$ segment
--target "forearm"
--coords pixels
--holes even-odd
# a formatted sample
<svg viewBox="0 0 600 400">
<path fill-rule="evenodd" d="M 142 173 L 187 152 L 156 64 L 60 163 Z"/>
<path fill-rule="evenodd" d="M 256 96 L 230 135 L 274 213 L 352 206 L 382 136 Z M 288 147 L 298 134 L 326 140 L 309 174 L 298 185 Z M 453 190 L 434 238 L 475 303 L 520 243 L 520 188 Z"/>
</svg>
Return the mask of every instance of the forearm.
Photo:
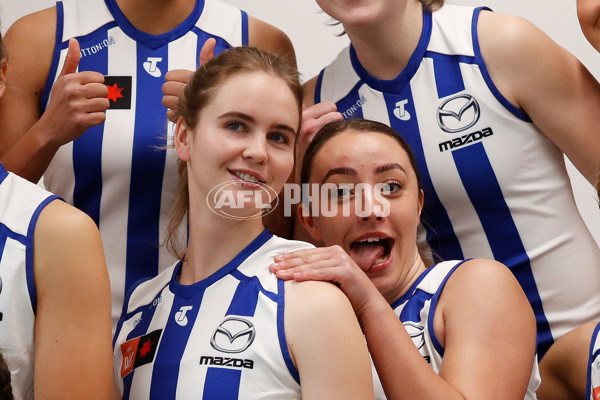
<svg viewBox="0 0 600 400">
<path fill-rule="evenodd" d="M 12 172 L 32 182 L 37 183 L 44 173 L 54 156 L 59 147 L 48 139 L 41 124 L 38 122 L 32 126 L 30 130 L 13 146 L 6 152 L 0 160 L 7 170 Z"/>
</svg>

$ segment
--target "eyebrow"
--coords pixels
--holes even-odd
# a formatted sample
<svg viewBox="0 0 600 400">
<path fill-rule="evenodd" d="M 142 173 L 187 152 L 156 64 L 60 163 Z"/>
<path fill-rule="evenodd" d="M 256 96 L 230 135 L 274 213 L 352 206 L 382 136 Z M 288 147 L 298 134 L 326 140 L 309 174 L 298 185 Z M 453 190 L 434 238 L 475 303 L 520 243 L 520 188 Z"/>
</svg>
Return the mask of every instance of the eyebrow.
<svg viewBox="0 0 600 400">
<path fill-rule="evenodd" d="M 235 118 L 243 120 L 248 122 L 255 123 L 255 119 L 252 116 L 239 112 L 232 111 L 234 112 L 228 112 L 223 114 L 219 116 L 219 119 Z M 277 124 L 272 127 L 278 130 L 287 131 L 293 135 L 297 137 L 297 131 L 293 128 L 287 125 L 283 124 Z"/>
<path fill-rule="evenodd" d="M 405 170 L 400 164 L 396 163 L 390 163 L 379 166 L 375 169 L 375 173 L 378 174 L 386 172 L 391 170 L 396 169 L 400 170 L 406 174 Z"/>
<path fill-rule="evenodd" d="M 340 168 L 335 168 L 331 169 L 327 172 L 322 180 L 321 184 L 325 183 L 327 179 L 333 175 L 353 175 L 353 176 L 357 175 L 357 171 L 351 168 L 342 167 Z"/>
<path fill-rule="evenodd" d="M 327 179 L 333 175 L 349 175 L 356 176 L 357 174 L 356 170 L 346 167 L 335 168 L 331 169 L 327 172 L 322 180 L 321 184 L 325 183 Z M 376 174 L 380 174 L 392 170 L 400 170 L 406 174 L 405 170 L 400 164 L 396 163 L 389 163 L 377 167 L 374 172 Z"/>
</svg>

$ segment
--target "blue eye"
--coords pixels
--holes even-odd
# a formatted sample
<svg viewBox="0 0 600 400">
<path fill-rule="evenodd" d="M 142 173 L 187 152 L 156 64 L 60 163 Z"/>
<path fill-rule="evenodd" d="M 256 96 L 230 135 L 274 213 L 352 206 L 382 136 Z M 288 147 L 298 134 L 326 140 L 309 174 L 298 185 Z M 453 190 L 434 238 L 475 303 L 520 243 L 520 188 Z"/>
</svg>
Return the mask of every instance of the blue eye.
<svg viewBox="0 0 600 400">
<path fill-rule="evenodd" d="M 243 124 L 242 124 L 238 122 L 230 122 L 226 124 L 226 126 L 229 130 L 236 131 L 236 132 L 241 130 L 244 128 Z"/>
<path fill-rule="evenodd" d="M 289 142 L 287 137 L 283 134 L 279 133 L 272 133 L 270 134 L 269 135 L 269 140 L 273 141 L 273 142 L 282 144 L 286 144 Z"/>
</svg>

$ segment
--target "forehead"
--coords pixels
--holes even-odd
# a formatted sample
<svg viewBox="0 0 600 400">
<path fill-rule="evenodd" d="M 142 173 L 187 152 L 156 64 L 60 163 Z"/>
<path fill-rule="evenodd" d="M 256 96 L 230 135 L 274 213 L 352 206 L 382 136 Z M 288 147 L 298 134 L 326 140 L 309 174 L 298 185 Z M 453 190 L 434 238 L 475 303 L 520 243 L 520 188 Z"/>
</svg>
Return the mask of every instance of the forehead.
<svg viewBox="0 0 600 400">
<path fill-rule="evenodd" d="M 294 121 L 299 121 L 299 101 L 285 81 L 281 78 L 273 74 L 260 71 L 239 73 L 229 77 L 216 87 L 211 98 L 204 109 L 217 108 L 232 109 L 229 111 L 245 111 L 253 114 L 257 112 L 278 115 Z"/>
<path fill-rule="evenodd" d="M 378 132 L 363 132 L 347 131 L 337 135 L 326 142 L 314 158 L 312 168 L 313 173 L 324 172 L 332 168 L 346 167 L 358 170 L 362 168 L 367 168 L 389 163 L 398 163 L 407 171 L 412 169 L 407 153 L 396 140 L 389 136 Z"/>
</svg>

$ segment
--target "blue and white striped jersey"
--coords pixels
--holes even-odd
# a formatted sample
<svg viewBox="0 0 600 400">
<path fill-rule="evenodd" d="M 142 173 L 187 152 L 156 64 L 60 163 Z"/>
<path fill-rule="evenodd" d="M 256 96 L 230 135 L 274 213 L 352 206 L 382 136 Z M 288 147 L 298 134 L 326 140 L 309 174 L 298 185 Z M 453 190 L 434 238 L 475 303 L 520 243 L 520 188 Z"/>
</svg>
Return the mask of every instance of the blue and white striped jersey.
<svg viewBox="0 0 600 400">
<path fill-rule="evenodd" d="M 34 279 L 33 256 L 33 237 L 39 215 L 45 206 L 58 197 L 23 179 L 6 171 L 0 163 L 0 350 L 11 373 L 11 383 L 14 397 L 18 399 L 33 399 L 34 355 L 34 332 L 37 297 Z"/>
<path fill-rule="evenodd" d="M 596 326 L 593 332 L 590 343 L 588 363 L 587 366 L 586 393 L 585 400 L 596 400 L 600 399 L 600 336 L 598 335 L 600 331 L 600 323 L 596 325 Z"/>
<path fill-rule="evenodd" d="M 437 338 L 434 330 L 433 321 L 438 301 L 448 279 L 452 274 L 465 261 L 445 261 L 431 267 L 424 272 L 404 295 L 391 305 L 406 329 L 416 347 L 435 372 L 439 373 L 443 359 L 444 349 Z M 540 383 L 538 365 L 535 361 L 525 399 L 526 400 L 536 399 L 535 393 Z M 377 399 L 384 399 L 383 390 L 373 367 L 374 386 Z"/>
<path fill-rule="evenodd" d="M 117 326 L 114 342 L 114 366 L 117 383 L 124 399 L 164 398 L 173 399 L 301 399 L 298 372 L 289 355 L 284 328 L 284 283 L 267 269 L 276 254 L 311 247 L 306 243 L 285 240 L 274 236 L 265 230 L 231 261 L 208 278 L 191 285 L 178 284 L 181 261 L 156 277 L 138 284 L 125 301 L 123 314 Z"/>
<path fill-rule="evenodd" d="M 137 30 L 127 21 L 114 0 L 66 0 L 57 3 L 57 35 L 52 65 L 42 102 L 46 106 L 53 83 L 62 69 L 70 38 L 78 38 L 81 49 L 80 71 L 93 70 L 105 75 L 111 105 L 104 124 L 91 128 L 76 140 L 60 148 L 44 176 L 46 188 L 88 214 L 98 225 L 104 245 L 111 283 L 113 328 L 120 314 L 125 291 L 140 278 L 155 276 L 176 261 L 160 244 L 164 242 L 164 231 L 169 218 L 178 180 L 175 150 L 166 149 L 167 126 L 166 109 L 161 103 L 165 72 L 174 69 L 196 70 L 201 47 L 207 39 L 213 37 L 217 39 L 216 54 L 226 48 L 247 44 L 247 14 L 217 0 L 198 0 L 192 14 L 172 31 L 154 36 Z"/>
<path fill-rule="evenodd" d="M 538 330 L 538 352 L 542 356 L 554 340 L 576 326 L 600 318 L 600 251 L 576 207 L 562 152 L 537 129 L 525 113 L 507 101 L 493 83 L 481 54 L 477 33 L 477 22 L 481 9 L 447 4 L 437 11 L 423 14 L 423 31 L 417 47 L 404 70 L 393 80 L 380 80 L 373 77 L 362 67 L 352 46 L 343 50 L 333 62 L 319 74 L 314 101 L 334 101 L 345 118 L 362 117 L 379 121 L 392 127 L 404 137 L 414 150 L 423 179 L 425 200 L 422 222 L 429 243 L 442 260 L 476 257 L 497 259 L 511 269 L 526 293 L 536 315 Z"/>
</svg>

